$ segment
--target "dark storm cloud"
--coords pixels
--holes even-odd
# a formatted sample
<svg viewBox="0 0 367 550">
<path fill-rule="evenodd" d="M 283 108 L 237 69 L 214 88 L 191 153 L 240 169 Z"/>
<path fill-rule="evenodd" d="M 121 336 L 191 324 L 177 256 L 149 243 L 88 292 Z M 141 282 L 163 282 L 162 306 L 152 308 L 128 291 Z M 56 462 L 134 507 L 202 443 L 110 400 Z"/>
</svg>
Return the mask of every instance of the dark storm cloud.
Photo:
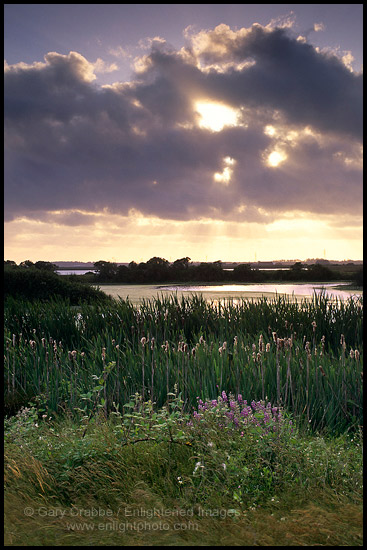
<svg viewBox="0 0 367 550">
<path fill-rule="evenodd" d="M 291 209 L 313 212 L 348 212 L 361 204 L 361 174 L 359 155 L 362 114 L 362 76 L 351 73 L 338 58 L 316 52 L 310 45 L 298 41 L 282 29 L 268 30 L 257 25 L 248 30 L 233 32 L 223 25 L 211 32 L 199 33 L 187 48 L 177 52 L 160 41 L 141 62 L 132 82 L 101 88 L 95 83 L 94 66 L 79 54 L 72 52 L 67 56 L 54 53 L 46 54 L 44 63 L 5 67 L 5 215 L 7 220 L 22 215 L 42 217 L 41 211 L 71 211 L 98 212 L 105 208 L 114 213 L 127 214 L 130 209 L 170 219 L 197 219 L 201 217 L 254 221 L 270 215 Z M 213 132 L 197 127 L 193 100 L 207 97 L 242 110 L 244 125 Z M 214 173 L 222 171 L 225 156 L 235 159 L 231 181 L 227 185 L 213 180 Z M 285 136 L 289 129 L 299 133 L 293 141 L 263 134 L 265 124 L 277 125 Z M 278 147 L 286 154 L 288 160 L 276 168 L 266 165 L 266 156 Z M 92 218 L 62 214 L 60 219 L 72 225 L 92 222 Z M 301 132 L 306 125 L 313 129 L 307 134 Z"/>
</svg>

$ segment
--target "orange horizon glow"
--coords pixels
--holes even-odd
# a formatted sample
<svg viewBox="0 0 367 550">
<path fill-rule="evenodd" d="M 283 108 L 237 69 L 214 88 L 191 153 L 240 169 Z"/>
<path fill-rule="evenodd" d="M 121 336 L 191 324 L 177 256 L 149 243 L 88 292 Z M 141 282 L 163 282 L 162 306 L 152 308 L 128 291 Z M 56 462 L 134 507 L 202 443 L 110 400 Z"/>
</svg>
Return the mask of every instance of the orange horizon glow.
<svg viewBox="0 0 367 550">
<path fill-rule="evenodd" d="M 62 225 L 58 223 L 23 219 L 5 223 L 4 230 L 4 258 L 19 263 L 28 259 L 32 261 L 75 261 L 90 262 L 102 259 L 115 262 L 146 261 L 156 256 L 172 261 L 189 256 L 192 261 L 210 261 L 240 262 L 292 260 L 298 258 L 302 261 L 309 258 L 326 258 L 337 261 L 363 259 L 362 225 L 336 228 L 334 217 L 325 220 L 293 214 L 271 223 L 240 222 L 205 219 L 195 221 L 167 220 L 146 216 L 132 210 L 127 217 L 104 213 L 93 214 L 93 223 L 76 226 Z"/>
</svg>

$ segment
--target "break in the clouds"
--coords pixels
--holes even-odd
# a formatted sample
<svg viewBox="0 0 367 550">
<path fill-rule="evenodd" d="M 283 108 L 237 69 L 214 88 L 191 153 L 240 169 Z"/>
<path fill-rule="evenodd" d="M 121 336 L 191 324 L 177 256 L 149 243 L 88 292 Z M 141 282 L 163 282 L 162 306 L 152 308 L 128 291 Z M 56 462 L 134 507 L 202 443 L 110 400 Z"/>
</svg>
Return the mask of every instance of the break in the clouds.
<svg viewBox="0 0 367 550">
<path fill-rule="evenodd" d="M 5 65 L 5 215 L 8 220 L 24 217 L 48 221 L 52 215 L 66 225 L 91 224 L 93 213 L 104 212 L 125 215 L 132 211 L 159 218 L 177 220 L 213 219 L 240 221 L 272 221 L 290 211 L 347 216 L 360 213 L 362 204 L 362 74 L 355 74 L 344 59 L 329 52 L 318 51 L 302 37 L 293 35 L 291 28 L 255 25 L 235 31 L 224 25 L 195 33 L 187 29 L 185 47 L 177 51 L 161 38 L 151 40 L 150 51 L 135 61 L 131 81 L 98 86 L 98 72 L 118 72 L 117 64 L 110 65 L 99 59 L 93 63 L 75 51 L 65 55 L 49 52 L 42 63 Z"/>
</svg>

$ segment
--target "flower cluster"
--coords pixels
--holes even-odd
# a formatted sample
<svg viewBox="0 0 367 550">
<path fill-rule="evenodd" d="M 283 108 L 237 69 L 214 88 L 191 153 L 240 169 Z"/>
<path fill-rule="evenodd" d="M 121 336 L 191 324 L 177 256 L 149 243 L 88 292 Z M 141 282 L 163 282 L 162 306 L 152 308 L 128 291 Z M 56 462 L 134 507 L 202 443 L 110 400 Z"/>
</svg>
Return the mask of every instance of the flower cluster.
<svg viewBox="0 0 367 550">
<path fill-rule="evenodd" d="M 218 422 L 218 426 L 242 430 L 248 427 L 260 428 L 263 433 L 278 432 L 285 426 L 289 427 L 292 433 L 292 421 L 288 420 L 284 417 L 280 408 L 272 406 L 270 402 L 260 401 L 253 401 L 249 404 L 243 398 L 241 394 L 237 394 L 237 398 L 231 393 L 227 396 L 226 392 L 222 391 L 221 395 L 216 399 L 203 401 L 198 398 L 197 410 L 194 410 L 193 415 L 194 422 L 205 423 L 214 419 Z"/>
</svg>

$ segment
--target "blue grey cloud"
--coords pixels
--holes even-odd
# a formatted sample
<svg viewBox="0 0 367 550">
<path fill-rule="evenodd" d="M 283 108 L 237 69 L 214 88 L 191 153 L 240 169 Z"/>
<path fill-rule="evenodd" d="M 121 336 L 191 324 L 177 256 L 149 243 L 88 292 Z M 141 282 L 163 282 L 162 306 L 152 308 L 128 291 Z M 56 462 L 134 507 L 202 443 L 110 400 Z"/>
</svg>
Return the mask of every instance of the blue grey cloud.
<svg viewBox="0 0 367 550">
<path fill-rule="evenodd" d="M 222 25 L 211 33 L 199 33 L 184 50 L 176 51 L 163 42 L 155 43 L 130 82 L 99 88 L 91 63 L 78 53 L 72 52 L 67 56 L 55 53 L 46 54 L 44 63 L 5 67 L 5 215 L 8 220 L 20 216 L 41 216 L 41 211 L 70 210 L 97 212 L 105 209 L 126 215 L 131 208 L 164 218 L 188 220 L 209 217 L 238 220 L 257 221 L 287 210 L 326 213 L 348 213 L 362 206 L 362 177 L 360 156 L 362 124 L 362 75 L 353 74 L 337 57 L 318 52 L 309 44 L 298 41 L 285 29 L 266 29 L 257 25 L 250 29 L 235 32 Z M 244 124 L 214 132 L 198 126 L 193 100 L 204 97 L 241 110 Z M 222 171 L 224 157 L 235 159 L 230 183 L 224 186 L 213 179 L 214 173 Z M 268 152 L 281 148 L 287 160 L 275 169 L 266 163 Z M 278 128 L 275 137 L 263 132 L 267 124 Z M 69 223 L 76 224 L 76 218 L 71 216 Z"/>
</svg>

